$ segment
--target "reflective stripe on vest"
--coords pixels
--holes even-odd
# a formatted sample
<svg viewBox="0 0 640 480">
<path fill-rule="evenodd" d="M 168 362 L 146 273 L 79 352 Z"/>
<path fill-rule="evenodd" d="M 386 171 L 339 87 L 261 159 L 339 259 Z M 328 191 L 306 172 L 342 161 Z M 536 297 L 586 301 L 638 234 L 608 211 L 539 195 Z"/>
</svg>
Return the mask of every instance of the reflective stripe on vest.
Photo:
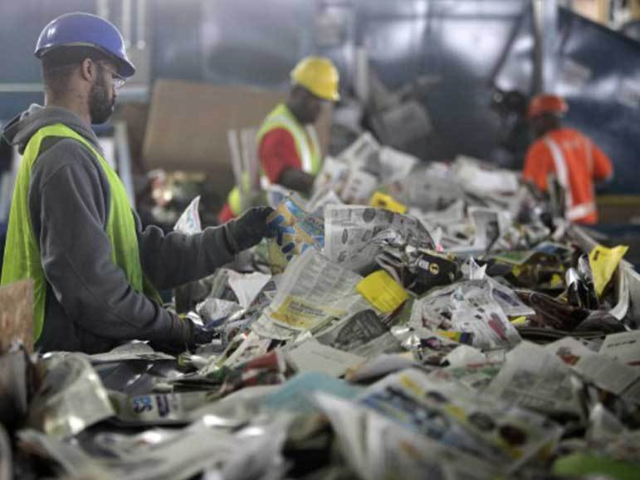
<svg viewBox="0 0 640 480">
<path fill-rule="evenodd" d="M 308 125 L 306 128 L 307 135 L 311 142 L 312 154 L 312 160 L 311 169 L 307 172 L 316 175 L 320 172 L 321 167 L 320 148 L 319 141 L 315 127 L 312 125 Z"/>
<path fill-rule="evenodd" d="M 47 283 L 41 261 L 40 249 L 31 224 L 28 202 L 28 195 L 33 167 L 38 158 L 43 140 L 48 137 L 60 137 L 73 139 L 85 146 L 99 162 L 109 183 L 110 191 L 110 202 L 106 230 L 111 246 L 111 258 L 123 271 L 130 285 L 137 291 L 143 292 L 143 281 L 134 216 L 124 186 L 116 173 L 90 142 L 62 123 L 40 128 L 29 140 L 18 172 L 10 214 L 1 285 L 5 285 L 17 281 L 30 278 L 34 280 L 34 338 L 37 342 L 41 335 L 45 317 L 46 295 Z"/>
<path fill-rule="evenodd" d="M 311 125 L 304 128 L 298 122 L 285 104 L 279 104 L 266 118 L 257 134 L 257 143 L 259 145 L 263 137 L 268 133 L 275 129 L 282 128 L 292 135 L 298 156 L 301 162 L 302 171 L 315 175 L 320 172 L 321 165 L 320 150 L 318 138 L 315 128 Z M 241 213 L 241 203 L 240 190 L 237 186 L 232 189 L 227 198 L 227 202 L 234 215 L 237 216 Z M 261 167 L 261 186 L 264 190 L 270 186 L 270 182 L 267 176 Z M 243 177 L 243 181 L 249 183 L 249 179 Z"/>
<path fill-rule="evenodd" d="M 566 198 L 565 215 L 568 220 L 572 221 L 576 221 L 596 212 L 596 206 L 594 202 L 588 202 L 576 205 L 573 204 L 573 199 L 569 177 L 568 169 L 565 158 L 559 145 L 551 137 L 547 136 L 543 139 L 552 155 L 559 183 L 563 188 L 565 192 Z M 592 151 L 589 148 L 589 156 Z"/>
<path fill-rule="evenodd" d="M 596 212 L 596 204 L 593 202 L 589 202 L 581 204 L 574 207 L 569 208 L 566 213 L 567 220 L 575 221 L 583 218 Z"/>
</svg>

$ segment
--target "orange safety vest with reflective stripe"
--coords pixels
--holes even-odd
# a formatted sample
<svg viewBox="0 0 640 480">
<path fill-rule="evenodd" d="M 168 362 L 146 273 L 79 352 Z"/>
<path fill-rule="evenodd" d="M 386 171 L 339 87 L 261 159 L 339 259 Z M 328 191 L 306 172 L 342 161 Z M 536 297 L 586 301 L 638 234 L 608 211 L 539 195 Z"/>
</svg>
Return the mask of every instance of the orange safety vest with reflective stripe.
<svg viewBox="0 0 640 480">
<path fill-rule="evenodd" d="M 300 124 L 285 104 L 279 104 L 266 118 L 257 134 L 257 143 L 259 145 L 265 135 L 273 130 L 281 128 L 290 133 L 294 140 L 297 153 L 301 163 L 302 169 L 305 173 L 315 174 L 319 173 L 321 166 L 321 154 L 317 134 L 314 127 L 310 125 L 305 128 Z M 233 214 L 237 217 L 242 211 L 240 189 L 236 186 L 229 194 L 228 199 L 228 204 Z M 270 185 L 269 179 L 261 169 L 261 185 L 264 190 Z M 248 178 L 242 180 L 248 182 Z"/>
<path fill-rule="evenodd" d="M 523 175 L 526 180 L 533 181 L 541 190 L 546 191 L 548 174 L 554 173 L 565 192 L 566 218 L 572 222 L 586 224 L 595 224 L 598 219 L 595 201 L 594 180 L 603 180 L 610 176 L 613 170 L 610 159 L 587 137 L 574 129 L 562 128 L 550 132 L 533 144 L 527 153 Z"/>
</svg>

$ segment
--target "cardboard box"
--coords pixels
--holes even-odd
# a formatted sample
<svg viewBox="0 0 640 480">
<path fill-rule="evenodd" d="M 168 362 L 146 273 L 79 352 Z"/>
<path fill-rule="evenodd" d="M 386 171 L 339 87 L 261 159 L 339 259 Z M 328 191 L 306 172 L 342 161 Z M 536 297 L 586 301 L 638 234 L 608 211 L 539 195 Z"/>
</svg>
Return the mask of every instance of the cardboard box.
<svg viewBox="0 0 640 480">
<path fill-rule="evenodd" d="M 144 161 L 147 169 L 161 168 L 169 171 L 180 170 L 206 172 L 216 188 L 225 196 L 234 184 L 227 135 L 229 129 L 258 127 L 273 108 L 287 97 L 285 92 L 269 91 L 242 86 L 227 86 L 172 80 L 158 80 L 155 85 L 152 97 L 143 150 Z M 326 147 L 329 135 L 331 113 L 329 109 L 322 114 L 317 126 L 321 142 Z"/>
<path fill-rule="evenodd" d="M 147 169 L 143 161 L 143 146 L 149 112 L 149 102 L 128 102 L 117 105 L 118 107 L 112 118 L 114 122 L 118 121 L 122 121 L 126 122 L 129 147 L 131 155 L 131 166 L 133 175 L 144 175 Z"/>
<path fill-rule="evenodd" d="M 34 343 L 33 332 L 34 310 L 34 284 L 32 279 L 16 282 L 0 288 L 0 331 L 3 333 L 0 337 L 0 355 L 8 352 L 13 342 L 15 341 L 23 343 L 29 353 L 33 352 Z"/>
</svg>

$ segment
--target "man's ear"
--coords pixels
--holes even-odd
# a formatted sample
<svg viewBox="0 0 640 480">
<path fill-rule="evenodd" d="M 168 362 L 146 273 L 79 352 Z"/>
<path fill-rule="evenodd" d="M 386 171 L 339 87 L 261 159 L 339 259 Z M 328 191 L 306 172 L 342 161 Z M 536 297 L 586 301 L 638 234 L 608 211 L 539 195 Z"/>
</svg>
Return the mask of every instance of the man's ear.
<svg viewBox="0 0 640 480">
<path fill-rule="evenodd" d="M 85 58 L 81 64 L 81 75 L 83 79 L 87 81 L 92 83 L 96 77 L 98 73 L 97 64 L 93 60 L 89 58 Z"/>
</svg>

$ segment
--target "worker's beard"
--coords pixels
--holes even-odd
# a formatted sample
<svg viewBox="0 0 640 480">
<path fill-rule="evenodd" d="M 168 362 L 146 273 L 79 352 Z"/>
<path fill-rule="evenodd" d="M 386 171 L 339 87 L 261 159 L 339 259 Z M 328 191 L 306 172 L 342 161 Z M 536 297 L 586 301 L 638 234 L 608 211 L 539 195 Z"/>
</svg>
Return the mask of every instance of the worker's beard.
<svg viewBox="0 0 640 480">
<path fill-rule="evenodd" d="M 100 72 L 95 82 L 92 86 L 89 97 L 89 104 L 91 120 L 92 124 L 101 124 L 107 121 L 113 112 L 115 104 L 115 95 L 110 98 L 104 75 Z"/>
</svg>

